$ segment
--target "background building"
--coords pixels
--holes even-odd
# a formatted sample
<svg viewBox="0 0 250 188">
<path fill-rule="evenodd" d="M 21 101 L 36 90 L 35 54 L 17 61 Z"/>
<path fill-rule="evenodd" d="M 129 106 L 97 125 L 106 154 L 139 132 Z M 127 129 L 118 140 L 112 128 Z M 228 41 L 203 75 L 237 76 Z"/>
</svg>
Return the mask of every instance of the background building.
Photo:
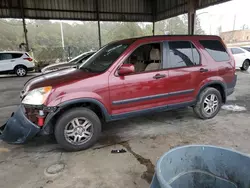
<svg viewBox="0 0 250 188">
<path fill-rule="evenodd" d="M 235 30 L 233 31 L 222 32 L 221 31 L 220 36 L 227 45 L 236 45 L 234 46 L 241 45 L 249 45 L 250 43 L 250 30 Z"/>
</svg>

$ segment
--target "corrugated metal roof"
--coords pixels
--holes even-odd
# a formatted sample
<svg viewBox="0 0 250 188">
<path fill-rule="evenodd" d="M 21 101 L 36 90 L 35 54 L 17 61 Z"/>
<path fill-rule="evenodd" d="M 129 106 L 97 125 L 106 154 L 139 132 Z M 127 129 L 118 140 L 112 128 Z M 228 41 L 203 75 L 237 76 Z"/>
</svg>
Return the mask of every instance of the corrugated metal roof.
<svg viewBox="0 0 250 188">
<path fill-rule="evenodd" d="M 0 18 L 22 18 L 23 14 L 25 18 L 36 19 L 51 19 L 74 20 L 98 20 L 98 18 L 102 21 L 137 21 L 150 22 L 154 20 L 157 21 L 165 19 L 182 14 L 187 13 L 188 9 L 188 0 L 0 0 Z M 212 5 L 224 2 L 229 0 L 198 0 L 198 8 L 203 8 Z"/>
</svg>

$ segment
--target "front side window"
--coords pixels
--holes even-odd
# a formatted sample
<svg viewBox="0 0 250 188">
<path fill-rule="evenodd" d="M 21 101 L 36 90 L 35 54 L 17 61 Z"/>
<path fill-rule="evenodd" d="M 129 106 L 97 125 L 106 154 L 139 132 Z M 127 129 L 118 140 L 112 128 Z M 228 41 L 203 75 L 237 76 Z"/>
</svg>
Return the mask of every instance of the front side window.
<svg viewBox="0 0 250 188">
<path fill-rule="evenodd" d="M 133 64 L 135 68 L 135 73 L 139 73 L 146 72 L 154 71 L 162 69 L 161 58 L 162 60 L 162 44 L 160 43 L 148 43 L 150 44 L 145 44 L 141 46 L 140 46 L 132 52 L 132 53 L 127 59 L 124 63 L 125 64 Z"/>
<path fill-rule="evenodd" d="M 229 54 L 227 52 L 225 48 L 220 41 L 216 40 L 201 40 L 199 41 L 201 44 L 213 59 L 218 62 L 226 61 L 230 60 Z"/>
<path fill-rule="evenodd" d="M 106 71 L 115 61 L 128 47 L 131 44 L 127 43 L 122 43 L 116 42 L 118 43 L 112 43 L 105 46 L 92 56 L 86 61 L 82 64 L 80 65 L 80 69 L 90 72 L 98 72 L 98 73 Z"/>
<path fill-rule="evenodd" d="M 238 48 L 231 48 L 232 55 L 233 54 L 239 54 L 244 53 L 244 51 Z"/>
<path fill-rule="evenodd" d="M 169 59 L 168 57 L 169 63 L 171 68 L 196 66 L 200 64 L 200 56 L 197 50 L 191 42 L 187 41 L 170 41 L 169 43 L 168 41 L 169 47 Z"/>
<path fill-rule="evenodd" d="M 0 60 L 5 60 L 12 59 L 12 55 L 9 53 L 0 53 Z"/>
</svg>

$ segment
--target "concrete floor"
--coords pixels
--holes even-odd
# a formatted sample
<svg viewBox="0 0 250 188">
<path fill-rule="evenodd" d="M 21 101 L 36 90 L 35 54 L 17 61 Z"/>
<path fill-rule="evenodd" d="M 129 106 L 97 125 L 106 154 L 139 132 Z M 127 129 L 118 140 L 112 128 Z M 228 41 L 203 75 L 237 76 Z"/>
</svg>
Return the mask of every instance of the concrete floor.
<svg viewBox="0 0 250 188">
<path fill-rule="evenodd" d="M 222 110 L 215 118 L 204 121 L 196 118 L 193 113 L 191 108 L 159 113 L 110 123 L 106 124 L 102 137 L 98 144 L 92 148 L 85 151 L 71 153 L 65 152 L 56 144 L 54 140 L 48 137 L 42 138 L 37 138 L 25 145 L 8 145 L 0 140 L 0 188 L 7 188 L 97 188 L 106 188 L 129 187 L 133 188 L 148 187 L 154 172 L 154 166 L 161 155 L 170 149 L 179 145 L 196 144 L 210 144 L 235 149 L 250 154 L 250 128 L 249 124 L 250 120 L 249 112 L 250 108 L 250 74 L 247 72 L 237 72 L 238 76 L 238 80 L 235 93 L 229 97 L 228 104 L 235 104 L 246 107 L 246 111 L 236 112 L 226 110 Z M 16 108 L 19 103 L 19 93 L 24 84 L 30 77 L 21 78 L 13 77 L 0 77 L 0 122 L 2 125 Z M 111 149 L 121 149 L 123 148 L 128 152 L 119 154 L 111 154 Z"/>
</svg>

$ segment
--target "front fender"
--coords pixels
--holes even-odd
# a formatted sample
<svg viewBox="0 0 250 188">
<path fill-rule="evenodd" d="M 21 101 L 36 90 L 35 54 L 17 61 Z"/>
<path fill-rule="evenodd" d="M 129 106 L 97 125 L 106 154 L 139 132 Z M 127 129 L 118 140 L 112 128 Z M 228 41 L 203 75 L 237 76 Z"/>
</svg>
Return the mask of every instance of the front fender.
<svg viewBox="0 0 250 188">
<path fill-rule="evenodd" d="M 79 100 L 77 101 L 83 100 L 89 100 L 96 101 L 102 104 L 106 108 L 108 112 L 110 112 L 108 99 L 109 99 L 107 95 L 106 99 L 105 99 L 96 93 L 92 92 L 88 92 L 80 91 L 81 92 L 64 93 L 57 95 L 59 96 L 54 97 L 52 96 L 48 98 L 48 100 L 45 105 L 49 107 L 58 106 L 62 105 L 60 104 L 68 103 L 68 101 L 72 101 Z M 85 101 L 87 102 L 89 101 Z"/>
</svg>

